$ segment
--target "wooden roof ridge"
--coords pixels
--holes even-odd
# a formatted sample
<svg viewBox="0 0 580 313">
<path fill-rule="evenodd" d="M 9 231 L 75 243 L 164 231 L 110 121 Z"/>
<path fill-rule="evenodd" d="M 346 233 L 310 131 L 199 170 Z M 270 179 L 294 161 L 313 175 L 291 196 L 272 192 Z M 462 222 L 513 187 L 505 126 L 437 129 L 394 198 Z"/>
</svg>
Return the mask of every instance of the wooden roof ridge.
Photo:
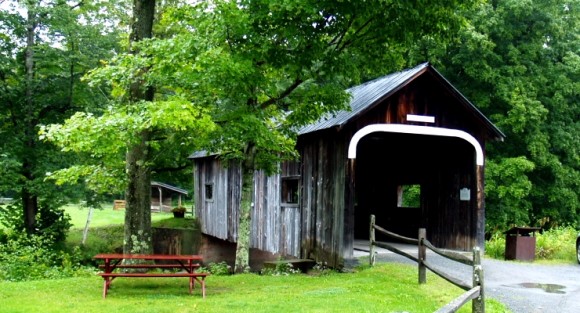
<svg viewBox="0 0 580 313">
<path fill-rule="evenodd" d="M 329 114 L 324 116 L 316 122 L 305 126 L 298 131 L 298 135 L 302 135 L 330 128 L 341 128 L 349 122 L 366 113 L 381 102 L 406 86 L 420 76 L 427 72 L 431 73 L 435 79 L 437 79 L 463 104 L 465 109 L 475 116 L 488 130 L 493 138 L 501 141 L 505 136 L 483 113 L 460 92 L 441 74 L 428 62 L 424 62 L 412 68 L 389 74 L 350 88 L 346 90 L 351 95 L 350 110 L 344 110 Z"/>
</svg>

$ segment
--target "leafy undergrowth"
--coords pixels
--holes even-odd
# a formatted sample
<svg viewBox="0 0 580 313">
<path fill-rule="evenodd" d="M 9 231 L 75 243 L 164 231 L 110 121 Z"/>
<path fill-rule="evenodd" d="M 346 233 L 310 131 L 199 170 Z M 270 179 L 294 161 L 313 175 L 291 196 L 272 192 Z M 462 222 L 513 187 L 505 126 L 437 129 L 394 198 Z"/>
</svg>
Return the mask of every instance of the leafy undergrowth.
<svg viewBox="0 0 580 313">
<path fill-rule="evenodd" d="M 546 261 L 560 263 L 576 263 L 576 253 L 575 249 L 576 239 L 578 232 L 574 227 L 558 227 L 540 233 L 536 233 L 536 261 Z M 505 255 L 505 248 L 506 242 L 504 234 L 499 233 L 492 236 L 492 238 L 486 242 L 486 256 L 498 259 L 504 259 Z"/>
<path fill-rule="evenodd" d="M 207 296 L 205 300 L 201 298 L 199 284 L 192 295 L 188 294 L 187 280 L 178 278 L 115 279 L 107 299 L 102 299 L 102 280 L 99 276 L 14 283 L 0 281 L 2 310 L 8 312 L 34 312 L 41 309 L 45 312 L 249 312 L 433 312 L 461 294 L 462 290 L 429 273 L 427 285 L 418 285 L 416 267 L 398 264 L 382 264 L 373 268 L 361 269 L 353 273 L 331 273 L 319 276 L 312 276 L 303 274 L 284 276 L 263 276 L 255 274 L 245 274 L 229 276 L 211 276 L 207 278 Z M 487 300 L 485 312 L 509 312 L 497 301 Z M 458 312 L 470 312 L 470 304 Z"/>
</svg>

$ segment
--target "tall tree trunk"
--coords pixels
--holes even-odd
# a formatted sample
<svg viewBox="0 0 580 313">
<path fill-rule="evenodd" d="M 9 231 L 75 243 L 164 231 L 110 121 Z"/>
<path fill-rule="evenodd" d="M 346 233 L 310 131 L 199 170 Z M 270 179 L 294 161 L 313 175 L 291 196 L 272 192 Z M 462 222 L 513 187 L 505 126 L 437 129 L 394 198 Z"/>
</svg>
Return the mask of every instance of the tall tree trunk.
<svg viewBox="0 0 580 313">
<path fill-rule="evenodd" d="M 151 187 L 150 183 L 151 171 L 147 163 L 149 159 L 147 142 L 149 138 L 148 133 L 142 133 L 140 142 L 130 147 L 126 156 L 126 167 L 128 178 L 128 183 L 126 193 L 126 205 L 124 235 L 124 253 L 152 253 L 151 225 Z"/>
<path fill-rule="evenodd" d="M 126 193 L 126 199 L 124 253 L 152 253 L 151 222 L 151 189 L 150 185 L 151 171 L 149 164 L 150 158 L 148 144 L 150 137 L 149 131 L 142 131 L 137 135 L 139 140 L 135 144 L 129 145 L 126 157 L 126 167 L 128 182 Z M 147 38 L 151 38 L 155 7 L 155 0 L 133 0 L 133 11 L 132 28 L 130 38 L 130 44 Z M 149 87 L 143 88 L 143 81 L 136 81 L 130 87 L 131 105 L 139 105 L 139 100 L 153 101 L 153 89 Z M 130 53 L 139 53 L 132 44 Z"/>
<path fill-rule="evenodd" d="M 26 27 L 27 33 L 25 56 L 26 82 L 24 118 L 23 128 L 24 134 L 22 158 L 22 175 L 25 179 L 21 193 L 23 212 L 24 225 L 27 233 L 34 233 L 36 226 L 36 215 L 38 211 L 38 197 L 30 187 L 30 183 L 35 179 L 34 172 L 34 155 L 36 143 L 36 134 L 34 130 L 36 126 L 34 115 L 34 58 L 35 32 L 38 24 L 35 7 L 35 3 L 29 3 L 27 10 L 27 23 Z"/>
<path fill-rule="evenodd" d="M 256 150 L 254 144 L 248 144 L 248 148 L 246 150 L 246 158 L 242 164 L 242 186 L 241 201 L 239 211 L 239 217 L 237 235 L 237 241 L 235 263 L 234 271 L 237 273 L 242 273 L 249 270 L 249 257 L 251 229 L 251 214 L 254 207 L 253 196 L 255 192 L 254 176 L 255 168 L 255 158 Z"/>
</svg>

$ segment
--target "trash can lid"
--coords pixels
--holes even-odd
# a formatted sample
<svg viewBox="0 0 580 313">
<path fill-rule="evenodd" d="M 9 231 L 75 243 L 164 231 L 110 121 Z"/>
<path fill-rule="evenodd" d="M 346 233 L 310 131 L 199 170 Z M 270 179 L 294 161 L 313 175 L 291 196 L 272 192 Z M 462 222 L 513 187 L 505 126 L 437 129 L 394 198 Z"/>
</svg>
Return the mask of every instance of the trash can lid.
<svg viewBox="0 0 580 313">
<path fill-rule="evenodd" d="M 539 227 L 514 227 L 508 230 L 509 231 L 504 232 L 504 234 L 509 235 L 514 235 L 512 234 L 519 235 L 527 235 L 536 231 L 540 231 L 542 229 Z"/>
</svg>

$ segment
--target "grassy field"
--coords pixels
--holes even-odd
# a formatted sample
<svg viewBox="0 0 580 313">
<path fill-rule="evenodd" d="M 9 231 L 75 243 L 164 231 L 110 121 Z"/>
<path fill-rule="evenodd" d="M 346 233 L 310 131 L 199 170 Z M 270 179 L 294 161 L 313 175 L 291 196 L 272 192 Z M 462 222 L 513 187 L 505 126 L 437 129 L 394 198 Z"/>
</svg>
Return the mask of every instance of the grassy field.
<svg viewBox="0 0 580 313">
<path fill-rule="evenodd" d="M 429 273 L 427 285 L 418 285 L 416 267 L 398 264 L 382 264 L 373 268 L 361 269 L 354 273 L 334 273 L 317 276 L 303 274 L 286 276 L 262 276 L 254 274 L 227 276 L 211 276 L 207 278 L 207 299 L 201 299 L 200 289 L 196 288 L 193 295 L 188 294 L 187 280 L 178 278 L 149 279 L 115 279 L 107 299 L 102 299 L 102 280 L 99 276 L 65 279 L 14 283 L 1 281 L 0 306 L 1 312 L 87 312 L 263 312 L 433 312 L 463 292 Z M 487 301 L 487 312 L 509 312 L 500 304 L 494 301 Z M 459 312 L 470 312 L 470 304 Z"/>
<path fill-rule="evenodd" d="M 187 279 L 180 278 L 150 278 L 132 279 L 122 278 L 115 280 L 106 300 L 102 298 L 102 279 L 94 273 L 88 276 L 64 279 L 17 282 L 0 281 L 0 312 L 155 312 L 353 312 L 433 312 L 464 292 L 431 273 L 428 274 L 428 284 L 422 285 L 417 284 L 417 270 L 415 266 L 396 264 L 381 264 L 373 268 L 359 268 L 351 273 L 340 273 L 332 272 L 323 275 L 301 274 L 286 276 L 273 276 L 253 274 L 226 276 L 213 275 L 207 278 L 207 298 L 202 300 L 199 287 L 189 296 Z M 124 212 L 108 209 L 94 211 L 85 253 L 91 257 L 95 251 L 102 252 L 122 242 Z M 67 240 L 71 245 L 78 244 L 86 219 L 87 209 L 70 206 L 65 209 L 71 215 L 73 226 Z M 154 224 L 187 227 L 193 223 L 193 219 L 174 219 L 168 213 L 154 213 Z M 486 312 L 509 312 L 503 305 L 488 298 L 486 305 Z M 467 304 L 460 312 L 471 312 L 471 305 Z"/>
<path fill-rule="evenodd" d="M 113 210 L 112 205 L 109 207 L 105 206 L 101 209 L 93 211 L 92 217 L 86 243 L 81 249 L 81 253 L 84 259 L 89 260 L 97 253 L 106 252 L 112 252 L 122 247 L 124 234 L 123 226 L 125 210 Z M 81 246 L 83 232 L 86 222 L 88 213 L 88 209 L 73 205 L 64 206 L 65 211 L 71 218 L 72 226 L 67 237 L 67 245 L 72 248 L 74 246 Z M 152 225 L 158 227 L 187 228 L 197 227 L 192 218 L 177 219 L 173 218 L 173 213 L 159 212 L 157 213 L 152 213 Z"/>
<path fill-rule="evenodd" d="M 124 218 L 125 210 L 112 210 L 112 204 L 109 206 L 103 204 L 103 209 L 95 209 L 93 212 L 93 216 L 89 227 L 93 228 L 114 225 L 122 225 L 124 222 Z M 88 214 L 88 208 L 84 208 L 77 205 L 68 205 L 63 208 L 71 217 L 72 228 L 84 228 L 85 226 Z M 156 213 L 152 213 L 152 222 L 172 217 L 172 213 L 160 212 Z"/>
</svg>

